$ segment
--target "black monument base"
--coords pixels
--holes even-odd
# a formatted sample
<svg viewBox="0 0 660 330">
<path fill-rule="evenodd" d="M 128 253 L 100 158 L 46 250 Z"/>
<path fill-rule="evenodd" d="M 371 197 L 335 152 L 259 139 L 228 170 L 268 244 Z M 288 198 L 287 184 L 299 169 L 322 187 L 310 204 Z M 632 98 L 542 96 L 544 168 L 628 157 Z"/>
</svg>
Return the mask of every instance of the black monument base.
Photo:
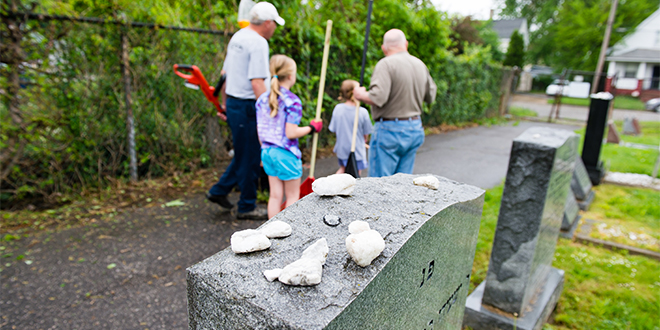
<svg viewBox="0 0 660 330">
<path fill-rule="evenodd" d="M 564 283 L 564 271 L 552 267 L 547 278 L 546 284 L 535 303 L 527 307 L 527 312 L 515 320 L 511 317 L 496 313 L 483 307 L 481 303 L 485 286 L 485 281 L 480 284 L 473 293 L 469 295 L 466 302 L 466 307 L 463 322 L 463 327 L 468 326 L 475 330 L 484 329 L 501 330 L 510 329 L 533 330 L 542 329 L 544 324 L 554 309 L 560 296 Z"/>
<path fill-rule="evenodd" d="M 593 186 L 599 185 L 601 181 L 605 174 L 605 170 L 602 162 L 598 162 L 598 166 L 593 166 L 585 164 L 586 169 Z"/>
<path fill-rule="evenodd" d="M 594 199 L 595 195 L 595 192 L 592 190 L 590 190 L 585 200 L 576 200 L 578 205 L 579 209 L 583 211 L 587 211 L 589 208 Z"/>
<path fill-rule="evenodd" d="M 574 220 L 572 224 L 568 230 L 564 231 L 564 229 L 560 230 L 559 236 L 566 239 L 572 239 L 582 216 L 578 215 Z"/>
</svg>

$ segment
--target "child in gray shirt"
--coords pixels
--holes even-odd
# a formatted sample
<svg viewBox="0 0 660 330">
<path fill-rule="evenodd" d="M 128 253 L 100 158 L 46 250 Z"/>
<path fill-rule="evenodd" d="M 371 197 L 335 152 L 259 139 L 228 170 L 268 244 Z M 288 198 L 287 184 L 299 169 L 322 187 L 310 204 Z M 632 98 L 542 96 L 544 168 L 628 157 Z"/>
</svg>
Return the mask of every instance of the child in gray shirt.
<svg viewBox="0 0 660 330">
<path fill-rule="evenodd" d="M 356 102 L 353 96 L 353 88 L 359 85 L 357 81 L 353 80 L 346 80 L 342 82 L 340 90 L 340 100 L 345 102 L 339 104 L 334 108 L 331 121 L 329 125 L 329 130 L 336 134 L 336 143 L 333 151 L 337 154 L 338 162 L 340 167 L 336 174 L 344 173 L 345 169 L 351 149 L 352 138 L 355 115 Z M 360 107 L 359 109 L 355 156 L 359 171 L 368 167 L 366 151 L 367 146 L 365 142 L 372 131 L 372 125 L 368 111 L 364 107 Z"/>
</svg>

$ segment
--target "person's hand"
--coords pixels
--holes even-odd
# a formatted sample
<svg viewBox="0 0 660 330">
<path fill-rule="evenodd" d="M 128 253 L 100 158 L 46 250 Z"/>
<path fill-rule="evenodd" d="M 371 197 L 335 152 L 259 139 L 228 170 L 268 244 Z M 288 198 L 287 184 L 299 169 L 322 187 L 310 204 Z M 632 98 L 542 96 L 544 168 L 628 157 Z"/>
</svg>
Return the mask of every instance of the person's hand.
<svg viewBox="0 0 660 330">
<path fill-rule="evenodd" d="M 360 86 L 356 86 L 353 91 L 353 94 L 356 99 L 360 101 L 364 101 L 365 99 L 365 94 L 367 98 L 368 96 L 368 92 L 366 91 L 366 87 Z"/>
<path fill-rule="evenodd" d="M 312 120 L 309 125 L 310 129 L 311 127 L 311 132 L 309 133 L 316 133 L 320 132 L 323 126 L 322 120 Z"/>
<path fill-rule="evenodd" d="M 222 120 L 226 122 L 227 120 L 226 114 L 223 112 L 217 112 L 217 116 L 221 118 Z M 224 111 L 224 108 L 223 109 Z"/>
</svg>

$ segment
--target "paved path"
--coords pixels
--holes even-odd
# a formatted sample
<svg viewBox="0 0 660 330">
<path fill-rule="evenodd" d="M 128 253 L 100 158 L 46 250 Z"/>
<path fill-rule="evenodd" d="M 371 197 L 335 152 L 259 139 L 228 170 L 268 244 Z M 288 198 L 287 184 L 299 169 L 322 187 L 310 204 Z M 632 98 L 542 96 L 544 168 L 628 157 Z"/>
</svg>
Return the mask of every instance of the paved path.
<svg viewBox="0 0 660 330">
<path fill-rule="evenodd" d="M 527 108 L 537 112 L 539 118 L 547 119 L 551 109 L 552 105 L 547 103 L 548 97 L 544 95 L 530 94 L 520 94 L 514 96 L 509 105 Z M 649 111 L 626 110 L 622 109 L 614 109 L 613 114 L 613 119 L 618 120 L 623 120 L 628 117 L 634 117 L 641 121 L 660 121 L 660 113 Z M 586 123 L 589 111 L 588 107 L 580 106 L 566 105 L 562 104 L 560 107 L 560 119 L 570 119 L 582 121 Z"/>
<path fill-rule="evenodd" d="M 111 220 L 53 233 L 44 232 L 14 241 L 0 243 L 3 248 L 2 269 L 0 273 L 0 329 L 187 329 L 186 268 L 228 246 L 229 237 L 234 231 L 259 226 L 262 221 L 236 221 L 229 214 L 219 212 L 216 206 L 205 201 L 202 193 L 182 198 L 186 206 L 176 207 L 155 207 L 124 210 Z M 527 128 L 539 125 L 573 130 L 578 127 L 522 122 L 516 126 L 510 124 L 499 126 L 472 128 L 440 135 L 428 136 L 418 155 L 414 173 L 432 173 L 485 188 L 500 184 L 505 177 L 512 140 Z M 319 160 L 317 178 L 333 173 L 337 168 L 336 158 Z M 235 202 L 239 197 L 233 193 L 229 198 Z M 22 261 L 15 258 L 22 255 Z"/>
</svg>

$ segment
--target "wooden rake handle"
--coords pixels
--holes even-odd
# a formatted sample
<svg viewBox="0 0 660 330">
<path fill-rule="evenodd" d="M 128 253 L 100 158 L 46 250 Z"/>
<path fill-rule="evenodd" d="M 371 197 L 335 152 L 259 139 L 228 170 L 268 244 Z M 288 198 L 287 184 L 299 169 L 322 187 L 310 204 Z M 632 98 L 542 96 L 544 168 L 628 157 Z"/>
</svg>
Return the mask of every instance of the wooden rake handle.
<svg viewBox="0 0 660 330">
<path fill-rule="evenodd" d="M 327 22 L 323 55 L 322 64 L 321 74 L 318 93 L 315 120 L 321 120 L 322 105 L 325 83 L 326 74 L 329 51 L 330 41 L 333 20 L 328 20 Z M 318 132 L 313 134 L 313 140 L 311 160 L 310 168 L 309 177 L 314 177 L 317 150 L 318 140 Z"/>
</svg>

